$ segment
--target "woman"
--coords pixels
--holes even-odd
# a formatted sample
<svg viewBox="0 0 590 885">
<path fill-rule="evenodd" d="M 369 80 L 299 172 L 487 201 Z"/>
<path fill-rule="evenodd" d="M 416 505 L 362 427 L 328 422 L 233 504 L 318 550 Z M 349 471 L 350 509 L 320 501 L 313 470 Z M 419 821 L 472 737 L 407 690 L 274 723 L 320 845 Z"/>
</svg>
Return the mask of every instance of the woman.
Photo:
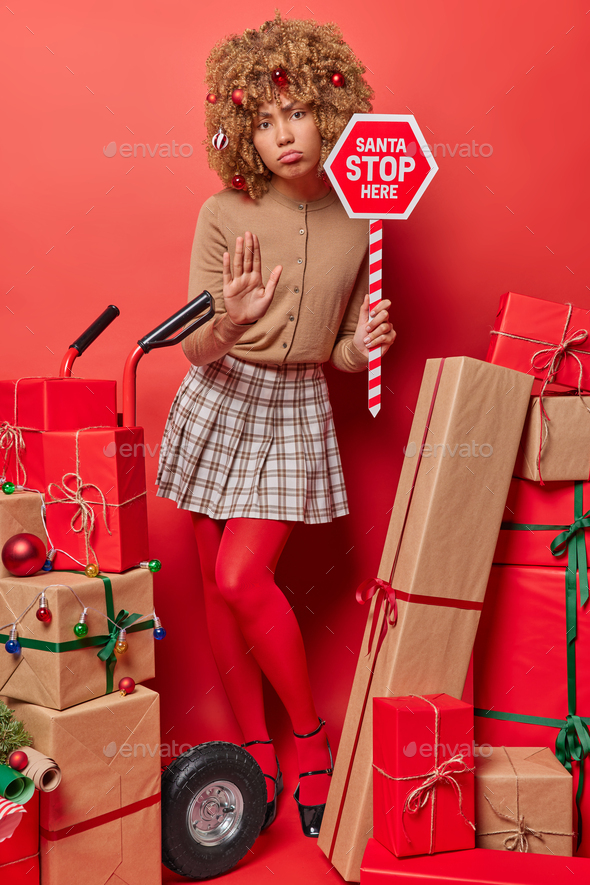
<svg viewBox="0 0 590 885">
<path fill-rule="evenodd" d="M 366 369 L 369 345 L 386 351 L 396 337 L 388 318 L 389 300 L 382 301 L 368 314 L 368 222 L 349 219 L 321 169 L 352 113 L 370 111 L 371 89 L 362 77 L 364 70 L 334 25 L 281 19 L 278 11 L 274 20 L 217 44 L 207 62 L 208 161 L 228 187 L 207 200 L 199 213 L 191 260 L 189 299 L 207 289 L 215 298 L 215 318 L 186 339 L 183 348 L 192 366 L 177 393 L 165 429 L 158 477 L 159 495 L 171 498 L 192 515 L 202 572 L 209 634 L 217 665 L 247 748 L 263 769 L 269 790 L 265 827 L 275 818 L 282 777 L 264 717 L 261 671 L 267 676 L 288 710 L 295 736 L 301 780 L 295 792 L 304 834 L 318 837 L 333 761 L 312 697 L 301 634 L 294 614 L 272 575 L 295 522 L 322 523 L 349 512 L 326 382 L 320 365 L 328 359 L 341 371 L 356 372 Z"/>
</svg>

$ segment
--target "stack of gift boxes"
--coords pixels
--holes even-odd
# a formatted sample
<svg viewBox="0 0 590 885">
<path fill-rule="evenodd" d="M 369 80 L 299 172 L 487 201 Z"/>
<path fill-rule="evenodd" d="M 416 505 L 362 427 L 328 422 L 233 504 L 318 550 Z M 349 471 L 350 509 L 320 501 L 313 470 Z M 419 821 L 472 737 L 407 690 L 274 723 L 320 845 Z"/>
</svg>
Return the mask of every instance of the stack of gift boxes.
<svg viewBox="0 0 590 885">
<path fill-rule="evenodd" d="M 160 758 L 159 695 L 139 684 L 154 677 L 154 638 L 164 634 L 154 612 L 152 569 L 158 569 L 158 561 L 149 561 L 145 473 L 142 429 L 117 427 L 115 382 L 64 378 L 0 381 L 0 549 L 17 534 L 28 533 L 40 538 L 49 551 L 44 571 L 33 565 L 29 576 L 22 576 L 23 564 L 0 566 L 0 682 L 0 694 L 31 735 L 36 749 L 58 761 L 63 775 L 58 789 L 40 795 L 40 873 L 44 885 L 101 885 L 125 882 L 129 885 L 159 885 L 161 878 L 160 831 Z M 13 864 L 20 849 L 12 839 L 3 844 Z"/>
<path fill-rule="evenodd" d="M 589 592 L 584 532 L 590 500 L 587 478 L 590 466 L 590 415 L 580 397 L 565 392 L 590 389 L 590 353 L 579 346 L 585 332 L 581 318 L 570 307 L 511 294 L 502 299 L 487 362 L 463 358 L 427 361 L 378 575 L 359 587 L 356 598 L 370 607 L 319 841 L 320 847 L 345 880 L 376 884 L 388 877 L 403 882 L 541 883 L 590 872 L 589 853 L 573 803 L 574 794 L 583 812 L 583 759 L 590 748 L 587 690 L 581 682 L 590 627 L 582 615 Z M 473 649 L 475 708 L 461 699 Z"/>
</svg>

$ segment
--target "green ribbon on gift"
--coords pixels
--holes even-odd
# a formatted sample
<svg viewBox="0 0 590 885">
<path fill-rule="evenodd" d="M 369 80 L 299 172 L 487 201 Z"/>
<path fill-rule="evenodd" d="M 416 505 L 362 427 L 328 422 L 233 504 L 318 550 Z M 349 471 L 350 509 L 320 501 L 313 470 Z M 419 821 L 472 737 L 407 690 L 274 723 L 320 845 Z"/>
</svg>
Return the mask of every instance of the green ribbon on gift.
<svg viewBox="0 0 590 885">
<path fill-rule="evenodd" d="M 118 614 L 113 625 L 112 623 L 108 641 L 105 646 L 98 653 L 99 659 L 106 663 L 107 673 L 107 693 L 113 692 L 114 676 L 114 672 L 117 661 L 117 656 L 114 649 L 117 641 L 119 633 L 122 629 L 129 630 L 136 621 L 143 616 L 136 613 L 130 615 L 129 612 L 123 609 Z M 153 621 L 147 623 L 153 625 Z"/>
<path fill-rule="evenodd" d="M 92 647 L 101 647 L 97 655 L 99 659 L 106 663 L 106 694 L 112 693 L 114 689 L 114 671 L 118 660 L 114 649 L 120 630 L 125 629 L 129 634 L 154 628 L 153 618 L 140 624 L 134 623 L 144 615 L 135 613 L 130 615 L 128 611 L 122 609 L 115 618 L 114 605 L 111 580 L 105 575 L 97 575 L 104 585 L 106 614 L 109 619 L 110 630 L 107 635 L 88 636 L 83 638 L 58 643 L 31 639 L 19 636 L 18 641 L 21 647 L 56 653 L 60 653 Z M 4 634 L 0 634 L 0 642 L 5 643 L 10 637 Z M 67 570 L 68 573 L 80 574 L 84 572 Z"/>
<path fill-rule="evenodd" d="M 580 590 L 580 605 L 584 607 L 589 598 L 588 568 L 585 532 L 590 526 L 590 510 L 583 513 L 583 483 L 577 480 L 574 485 L 574 522 L 570 525 L 527 525 L 515 523 L 501 523 L 504 530 L 533 531 L 561 530 L 560 534 L 551 542 L 550 549 L 554 556 L 561 556 L 567 549 L 568 561 L 565 572 L 567 689 L 568 712 L 565 720 L 476 709 L 474 714 L 483 717 L 559 728 L 555 746 L 556 757 L 571 774 L 573 761 L 579 763 L 578 788 L 576 792 L 576 804 L 578 811 L 578 848 L 582 839 L 581 801 L 584 787 L 584 761 L 590 754 L 590 719 L 581 717 L 576 713 L 577 701 L 576 641 L 577 635 L 577 597 L 578 579 Z"/>
</svg>

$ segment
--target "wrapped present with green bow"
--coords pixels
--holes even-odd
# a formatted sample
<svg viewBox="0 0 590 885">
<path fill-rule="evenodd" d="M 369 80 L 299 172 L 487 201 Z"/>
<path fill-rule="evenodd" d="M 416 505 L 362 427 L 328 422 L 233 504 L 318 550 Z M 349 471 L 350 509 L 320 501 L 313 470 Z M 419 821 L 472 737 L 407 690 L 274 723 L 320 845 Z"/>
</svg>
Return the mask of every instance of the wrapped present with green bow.
<svg viewBox="0 0 590 885">
<path fill-rule="evenodd" d="M 577 816 L 577 848 L 585 856 L 590 856 L 590 834 L 584 835 L 583 821 L 590 818 L 590 791 L 583 786 L 587 778 L 590 752 L 590 687 L 585 676 L 590 666 L 589 572 L 587 547 L 590 524 L 590 482 L 550 482 L 541 486 L 526 480 L 512 479 L 474 651 L 474 680 L 477 740 L 494 744 L 553 746 L 558 760 L 575 776 Z"/>
<path fill-rule="evenodd" d="M 153 576 L 149 569 L 137 568 L 121 573 L 88 578 L 83 573 L 59 571 L 27 578 L 5 578 L 0 580 L 0 641 L 9 653 L 0 654 L 0 694 L 49 708 L 61 710 L 116 691 L 121 677 L 131 677 L 136 684 L 152 678 L 155 673 L 154 646 Z"/>
<path fill-rule="evenodd" d="M 581 573 L 579 594 L 575 570 L 571 570 L 566 561 L 563 568 L 505 565 L 493 565 L 474 650 L 475 741 L 492 745 L 529 746 L 549 746 L 554 748 L 557 759 L 573 774 L 577 810 L 576 847 L 583 856 L 590 856 L 590 838 L 583 828 L 583 819 L 590 820 L 590 792 L 586 787 L 590 749 L 590 685 L 585 677 L 590 668 L 590 621 L 588 617 L 587 572 Z"/>
</svg>

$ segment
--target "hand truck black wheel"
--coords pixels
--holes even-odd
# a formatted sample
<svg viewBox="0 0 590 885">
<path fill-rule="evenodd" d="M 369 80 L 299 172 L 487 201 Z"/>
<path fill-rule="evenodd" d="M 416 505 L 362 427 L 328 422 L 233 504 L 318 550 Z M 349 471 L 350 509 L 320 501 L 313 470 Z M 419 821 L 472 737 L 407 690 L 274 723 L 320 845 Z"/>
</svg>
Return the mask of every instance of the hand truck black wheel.
<svg viewBox="0 0 590 885">
<path fill-rule="evenodd" d="M 264 775 L 253 757 L 237 745 L 225 742 L 208 742 L 192 748 L 177 758 L 162 774 L 162 861 L 170 870 L 187 877 L 200 880 L 212 878 L 228 872 L 249 850 L 259 835 L 266 813 L 267 793 Z"/>
</svg>

